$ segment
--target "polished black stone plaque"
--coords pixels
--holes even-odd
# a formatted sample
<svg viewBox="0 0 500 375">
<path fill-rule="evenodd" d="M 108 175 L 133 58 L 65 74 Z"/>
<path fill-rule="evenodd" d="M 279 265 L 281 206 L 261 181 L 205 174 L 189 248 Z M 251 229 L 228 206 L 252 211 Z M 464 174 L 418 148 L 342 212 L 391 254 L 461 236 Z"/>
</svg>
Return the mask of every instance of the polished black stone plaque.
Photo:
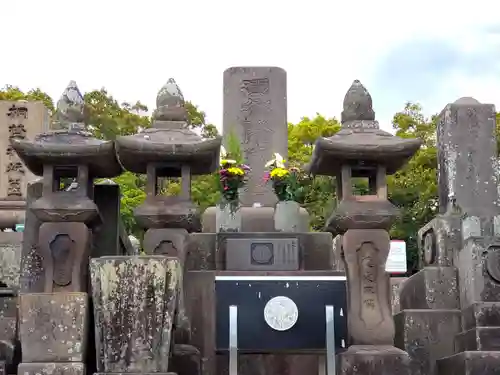
<svg viewBox="0 0 500 375">
<path fill-rule="evenodd" d="M 226 351 L 229 345 L 229 306 L 234 305 L 238 306 L 238 350 L 250 352 L 290 351 L 319 350 L 326 349 L 326 326 L 325 305 L 334 305 L 335 327 L 335 339 L 338 352 L 346 346 L 347 340 L 346 297 L 346 281 L 344 276 L 306 276 L 300 277 L 272 276 L 253 276 L 249 277 L 227 276 L 218 276 L 216 280 L 216 327 L 217 333 L 216 338 L 217 350 Z M 284 296 L 293 300 L 298 308 L 298 319 L 295 325 L 287 331 L 277 331 L 270 327 L 264 319 L 264 309 L 267 302 L 277 296 Z"/>
</svg>

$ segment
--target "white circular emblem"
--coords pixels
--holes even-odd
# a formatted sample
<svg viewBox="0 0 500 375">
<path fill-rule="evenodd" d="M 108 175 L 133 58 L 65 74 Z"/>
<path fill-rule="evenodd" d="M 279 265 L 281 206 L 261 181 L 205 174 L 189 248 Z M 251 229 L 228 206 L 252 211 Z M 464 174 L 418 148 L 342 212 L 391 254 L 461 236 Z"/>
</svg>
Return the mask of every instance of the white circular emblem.
<svg viewBox="0 0 500 375">
<path fill-rule="evenodd" d="M 267 324 L 273 329 L 279 331 L 284 331 L 288 330 L 294 326 L 298 319 L 298 309 L 294 301 L 287 297 L 283 296 L 277 296 L 268 301 L 264 309 L 264 318 Z"/>
</svg>

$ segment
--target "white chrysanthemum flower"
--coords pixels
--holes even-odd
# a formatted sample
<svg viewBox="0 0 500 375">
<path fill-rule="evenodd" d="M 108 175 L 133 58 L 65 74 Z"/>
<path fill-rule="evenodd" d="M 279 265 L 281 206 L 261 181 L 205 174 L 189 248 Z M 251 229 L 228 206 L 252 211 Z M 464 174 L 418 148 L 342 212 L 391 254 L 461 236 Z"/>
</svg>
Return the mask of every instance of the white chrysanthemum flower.
<svg viewBox="0 0 500 375">
<path fill-rule="evenodd" d="M 223 147 L 225 146 L 221 146 L 220 149 L 220 155 L 221 159 L 226 157 L 227 156 L 227 152 L 225 148 Z"/>
<path fill-rule="evenodd" d="M 278 153 L 274 153 L 276 165 L 279 168 L 283 168 L 285 167 L 284 163 L 285 161 L 283 157 Z"/>
<path fill-rule="evenodd" d="M 280 168 L 285 168 L 285 164 L 284 163 L 285 161 L 282 156 L 278 153 L 274 153 L 274 158 L 268 161 L 265 165 L 266 168 L 268 168 L 274 165 L 275 167 Z"/>
<path fill-rule="evenodd" d="M 269 160 L 265 165 L 265 168 L 268 168 L 272 166 L 276 162 L 275 159 L 271 159 L 273 160 Z"/>
<path fill-rule="evenodd" d="M 230 159 L 224 159 L 221 161 L 225 164 L 236 164 L 236 160 Z"/>
</svg>

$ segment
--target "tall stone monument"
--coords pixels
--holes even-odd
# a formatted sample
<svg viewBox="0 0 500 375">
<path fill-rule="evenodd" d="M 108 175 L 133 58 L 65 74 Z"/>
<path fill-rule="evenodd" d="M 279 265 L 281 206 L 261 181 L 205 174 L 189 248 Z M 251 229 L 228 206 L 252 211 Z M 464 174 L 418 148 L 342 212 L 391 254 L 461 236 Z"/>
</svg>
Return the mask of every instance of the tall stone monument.
<svg viewBox="0 0 500 375">
<path fill-rule="evenodd" d="M 272 159 L 274 153 L 278 153 L 286 159 L 288 154 L 287 91 L 286 71 L 278 67 L 232 67 L 225 70 L 224 75 L 223 104 L 224 108 L 223 119 L 223 136 L 226 140 L 231 133 L 240 139 L 245 160 L 251 169 L 247 183 L 240 194 L 240 198 L 242 205 L 242 232 L 264 232 L 274 230 L 274 209 L 277 199 L 270 184 L 266 184 L 263 179 L 266 162 Z M 215 208 L 211 207 L 206 210 L 202 218 L 203 232 L 216 232 Z M 301 209 L 301 231 L 309 231 L 309 219 L 306 210 Z"/>
<path fill-rule="evenodd" d="M 268 160 L 272 159 L 274 153 L 280 153 L 286 160 L 288 155 L 287 144 L 288 133 L 287 126 L 287 80 L 286 73 L 282 68 L 274 67 L 231 67 L 224 71 L 223 118 L 223 132 L 226 136 L 232 131 L 241 141 L 242 147 L 247 163 L 252 167 L 247 184 L 241 196 L 241 201 L 244 206 L 251 206 L 255 203 L 259 203 L 263 206 L 272 207 L 277 201 L 271 187 L 263 182 L 264 166 Z"/>
<path fill-rule="evenodd" d="M 497 341 L 500 334 L 500 229 L 499 175 L 495 132 L 496 126 L 496 108 L 490 104 L 482 104 L 472 98 L 462 98 L 444 108 L 438 119 L 438 161 L 440 165 L 439 173 L 440 203 L 440 211 L 451 206 L 461 214 L 461 223 L 459 245 L 447 256 L 453 256 L 453 264 L 458 270 L 458 280 L 462 318 L 461 332 L 455 336 L 455 354 L 437 361 L 439 374 L 493 374 L 492 370 L 500 368 L 500 346 Z"/>
<path fill-rule="evenodd" d="M 13 229 L 16 224 L 23 223 L 25 216 L 27 184 L 31 181 L 35 180 L 35 176 L 25 166 L 14 151 L 9 142 L 11 138 L 22 139 L 32 139 L 41 132 L 48 130 L 49 114 L 47 109 L 42 102 L 12 101 L 0 101 L 0 148 L 4 150 L 0 155 L 0 165 L 2 169 L 0 176 L 0 230 Z M 11 287 L 17 287 L 19 282 L 19 273 L 21 253 L 21 245 L 23 234 L 14 232 L 2 232 L 0 236 L 0 281 Z"/>
<path fill-rule="evenodd" d="M 364 375 L 381 373 L 390 374 L 409 374 L 409 359 L 407 353 L 394 347 L 394 325 L 389 294 L 389 277 L 385 270 L 385 265 L 389 251 L 390 241 L 388 230 L 398 214 L 398 210 L 387 199 L 386 175 L 393 174 L 407 162 L 419 148 L 421 143 L 419 139 L 401 139 L 379 129 L 372 106 L 372 98 L 363 85 L 355 80 L 346 94 L 341 118 L 342 128 L 337 134 L 329 138 L 320 138 L 316 142 L 309 170 L 314 174 L 336 176 L 339 204 L 327 223 L 327 229 L 335 235 L 342 234 L 342 247 L 347 277 L 349 297 L 348 314 L 348 332 L 351 345 L 346 352 L 339 354 L 340 372 L 347 375 L 360 373 Z M 367 178 L 370 189 L 368 195 L 359 196 L 353 195 L 352 177 Z"/>
</svg>

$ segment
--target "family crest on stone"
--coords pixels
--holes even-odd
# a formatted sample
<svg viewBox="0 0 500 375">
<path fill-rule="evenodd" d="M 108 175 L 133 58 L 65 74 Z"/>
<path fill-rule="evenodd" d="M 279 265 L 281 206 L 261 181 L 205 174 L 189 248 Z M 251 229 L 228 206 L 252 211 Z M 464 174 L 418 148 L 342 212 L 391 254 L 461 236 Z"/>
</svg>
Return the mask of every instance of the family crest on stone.
<svg viewBox="0 0 500 375">
<path fill-rule="evenodd" d="M 191 375 L 318 374 L 372 375 L 379 374 L 495 374 L 500 365 L 500 350 L 495 340 L 500 320 L 499 223 L 494 106 L 463 99 L 447 106 L 437 120 L 440 214 L 419 232 L 422 270 L 400 284 L 400 311 L 393 316 L 390 291 L 391 276 L 384 270 L 391 243 L 388 231 L 400 212 L 389 200 L 386 177 L 397 172 L 419 149 L 422 141 L 397 137 L 380 129 L 369 92 L 357 79 L 345 95 L 339 133 L 316 141 L 307 173 L 335 177 L 337 205 L 321 232 L 309 231 L 309 214 L 300 204 L 300 166 L 287 164 L 286 71 L 276 67 L 232 67 L 224 72 L 224 112 L 223 137 L 203 138 L 190 129 L 184 96 L 174 79 L 169 79 L 158 94 L 150 128 L 109 141 L 94 138 L 88 130 L 85 101 L 73 80 L 58 101 L 53 129 L 25 130 L 26 136 L 10 136 L 7 163 L 20 163 L 26 174 L 9 169 L 9 178 L 19 178 L 25 197 L 17 195 L 12 206 L 0 206 L 0 223 L 6 227 L 25 216 L 25 233 L 3 233 L 20 248 L 19 281 L 10 281 L 0 305 L 0 324 L 5 324 L 2 357 L 8 373 L 28 374 L 166 374 Z M 119 211 L 120 191 L 111 179 L 126 171 L 146 175 L 146 199 L 133 213 L 144 234 L 141 247 L 123 231 Z M 221 201 L 201 214 L 191 198 L 191 177 L 214 173 L 218 176 Z M 23 102 L 21 111 L 8 104 L 7 125 L 18 129 L 33 118 L 35 104 Z M 160 187 L 169 178 L 180 178 L 181 190 L 179 196 L 163 196 Z M 352 178 L 367 178 L 369 190 L 366 195 L 355 195 Z M 20 365 L 15 355 L 17 338 L 21 347 Z M 340 261 L 346 272 L 334 268 Z M 15 306 L 18 283 L 19 307 Z"/>
</svg>

